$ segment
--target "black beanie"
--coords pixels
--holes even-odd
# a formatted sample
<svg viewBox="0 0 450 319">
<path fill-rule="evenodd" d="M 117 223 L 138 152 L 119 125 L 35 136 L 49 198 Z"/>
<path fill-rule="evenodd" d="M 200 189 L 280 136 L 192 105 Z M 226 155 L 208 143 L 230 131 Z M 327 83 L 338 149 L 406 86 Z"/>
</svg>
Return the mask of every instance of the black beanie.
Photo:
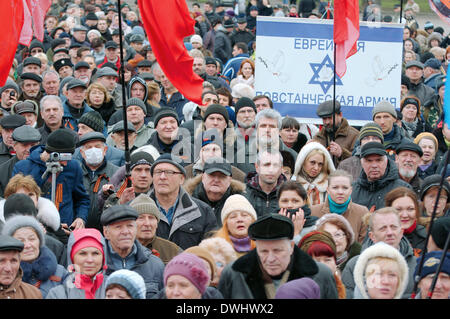
<svg viewBox="0 0 450 319">
<path fill-rule="evenodd" d="M 79 118 L 79 123 L 84 124 L 93 129 L 94 131 L 102 133 L 104 128 L 104 122 L 102 117 L 99 112 L 95 111 L 89 111 L 81 116 L 80 120 Z"/>
<path fill-rule="evenodd" d="M 255 104 L 253 100 L 247 97 L 242 97 L 236 102 L 235 107 L 235 113 L 237 114 L 241 108 L 246 107 L 251 107 L 253 110 L 254 108 L 255 113 L 257 113 L 257 110 Z"/>
<path fill-rule="evenodd" d="M 152 155 L 147 152 L 143 151 L 133 153 L 130 157 L 130 170 L 132 170 L 135 166 L 143 164 L 151 166 L 154 162 Z"/>
<path fill-rule="evenodd" d="M 448 217 L 443 217 L 445 216 L 437 218 L 434 222 L 431 233 L 432 238 L 435 243 L 440 249 L 444 249 L 445 243 L 447 238 L 450 231 L 450 216 Z"/>
<path fill-rule="evenodd" d="M 141 99 L 137 98 L 131 98 L 127 101 L 126 106 L 127 107 L 132 106 L 136 106 L 140 107 L 143 111 L 146 116 L 147 114 L 147 108 L 145 104 Z"/>
<path fill-rule="evenodd" d="M 171 117 L 175 118 L 179 126 L 179 120 L 178 116 L 176 112 L 173 108 L 169 107 L 162 107 L 161 109 L 157 111 L 154 117 L 154 127 L 156 128 L 157 125 L 159 121 L 160 120 L 165 117 Z"/>
<path fill-rule="evenodd" d="M 24 194 L 20 193 L 16 193 L 9 196 L 6 200 L 4 204 L 4 215 L 5 221 L 10 217 L 17 215 L 24 215 L 37 216 L 37 211 L 35 205 L 32 199 L 28 196 Z"/>
<path fill-rule="evenodd" d="M 208 106 L 205 112 L 203 119 L 205 121 L 209 115 L 214 114 L 219 114 L 223 116 L 224 117 L 227 124 L 228 126 L 229 119 L 229 115 L 227 110 L 226 107 L 223 106 L 218 104 L 213 104 L 209 106 Z"/>
<path fill-rule="evenodd" d="M 61 128 L 55 131 L 54 131 L 48 135 L 47 142 L 45 148 L 46 151 L 50 153 L 53 152 L 70 153 L 74 154 L 76 142 L 74 134 L 68 129 Z"/>
</svg>

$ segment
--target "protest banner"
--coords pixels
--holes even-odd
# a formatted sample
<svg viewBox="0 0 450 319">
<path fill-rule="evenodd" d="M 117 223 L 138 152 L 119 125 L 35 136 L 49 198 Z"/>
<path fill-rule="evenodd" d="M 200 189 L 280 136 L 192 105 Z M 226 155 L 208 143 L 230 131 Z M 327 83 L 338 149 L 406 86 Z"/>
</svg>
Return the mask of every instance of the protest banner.
<svg viewBox="0 0 450 319">
<path fill-rule="evenodd" d="M 321 123 L 321 119 L 316 116 L 317 106 L 324 101 L 333 99 L 334 70 L 333 51 L 333 20 L 265 17 L 258 16 L 257 23 L 255 66 L 255 89 L 257 95 L 262 94 L 269 96 L 274 104 L 274 108 L 280 112 L 282 116 L 289 115 L 295 117 L 302 123 Z M 382 100 L 388 100 L 398 109 L 400 105 L 400 92 L 402 65 L 403 24 L 360 22 L 360 34 L 357 44 L 357 53 L 347 59 L 347 72 L 343 78 L 336 77 L 336 99 L 340 102 L 343 113 L 351 125 L 360 126 L 373 119 L 371 115 L 373 106 Z"/>
</svg>

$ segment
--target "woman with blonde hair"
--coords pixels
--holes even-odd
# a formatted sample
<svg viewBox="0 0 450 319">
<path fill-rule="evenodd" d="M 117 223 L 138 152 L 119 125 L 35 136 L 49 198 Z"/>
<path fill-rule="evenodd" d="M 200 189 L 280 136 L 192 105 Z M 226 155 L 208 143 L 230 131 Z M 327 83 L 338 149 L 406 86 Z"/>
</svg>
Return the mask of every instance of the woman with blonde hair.
<svg viewBox="0 0 450 319">
<path fill-rule="evenodd" d="M 323 203 L 326 199 L 328 183 L 328 177 L 331 172 L 335 170 L 335 168 L 330 154 L 324 146 L 317 142 L 308 142 L 301 150 L 297 157 L 294 172 L 292 178 L 301 184 L 307 192 L 310 205 L 315 205 Z"/>
<path fill-rule="evenodd" d="M 401 299 L 406 289 L 408 282 L 408 265 L 399 250 L 383 242 L 378 242 L 363 251 L 359 256 L 354 269 L 354 279 L 356 286 L 355 288 L 354 299 Z"/>
<path fill-rule="evenodd" d="M 116 110 L 114 99 L 112 99 L 109 93 L 104 85 L 98 82 L 90 84 L 87 90 L 87 95 L 86 100 L 87 104 L 91 107 L 96 111 L 99 112 L 106 124 L 112 115 Z"/>
<path fill-rule="evenodd" d="M 248 85 L 253 88 L 254 88 L 255 76 L 254 78 L 255 72 L 255 64 L 253 60 L 249 59 L 244 59 L 241 63 L 239 70 L 236 77 L 232 81 L 231 79 L 230 86 L 231 88 L 238 83 L 243 83 Z"/>
<path fill-rule="evenodd" d="M 148 92 L 147 103 L 158 108 L 160 108 L 161 92 L 160 86 L 155 82 L 154 81 L 150 81 L 147 85 L 148 89 Z"/>
<path fill-rule="evenodd" d="M 256 247 L 254 241 L 249 238 L 248 229 L 253 222 L 257 220 L 257 215 L 255 210 L 249 201 L 242 195 L 236 194 L 230 196 L 225 202 L 221 213 L 222 227 L 216 232 L 215 237 L 219 237 L 224 239 L 231 244 L 238 257 L 241 257 Z"/>
<path fill-rule="evenodd" d="M 420 146 L 422 150 L 423 154 L 420 161 L 417 172 L 419 176 L 422 180 L 428 176 L 430 176 L 436 173 L 438 168 L 438 164 L 436 162 L 436 157 L 438 150 L 439 144 L 437 139 L 435 135 L 431 133 L 427 132 L 423 132 L 416 136 L 414 143 Z"/>
</svg>

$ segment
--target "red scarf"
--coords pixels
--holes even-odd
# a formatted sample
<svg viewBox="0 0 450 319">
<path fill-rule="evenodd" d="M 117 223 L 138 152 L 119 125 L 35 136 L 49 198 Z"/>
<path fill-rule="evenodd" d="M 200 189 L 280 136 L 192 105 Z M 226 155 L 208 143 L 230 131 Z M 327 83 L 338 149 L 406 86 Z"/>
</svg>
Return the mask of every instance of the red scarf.
<svg viewBox="0 0 450 319">
<path fill-rule="evenodd" d="M 404 230 L 404 234 L 406 235 L 410 234 L 415 230 L 417 225 L 416 221 L 414 221 L 414 222 L 409 228 Z"/>
<path fill-rule="evenodd" d="M 104 277 L 102 272 L 100 272 L 92 278 L 83 274 L 76 274 L 75 279 L 75 287 L 79 289 L 81 289 L 85 291 L 85 299 L 95 299 L 95 294 L 99 287 L 101 287 Z"/>
</svg>

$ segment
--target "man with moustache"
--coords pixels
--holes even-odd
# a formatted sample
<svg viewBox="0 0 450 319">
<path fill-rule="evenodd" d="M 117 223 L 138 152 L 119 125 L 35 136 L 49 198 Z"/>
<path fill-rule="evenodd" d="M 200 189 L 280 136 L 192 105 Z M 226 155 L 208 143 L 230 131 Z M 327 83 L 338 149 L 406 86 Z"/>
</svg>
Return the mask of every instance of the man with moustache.
<svg viewBox="0 0 450 319">
<path fill-rule="evenodd" d="M 417 195 L 420 195 L 421 187 L 421 180 L 418 173 L 418 165 L 420 164 L 420 160 L 423 154 L 421 147 L 414 143 L 406 139 L 396 148 L 396 157 L 395 161 L 398 167 L 399 175 L 401 179 L 411 185 L 412 189 L 416 192 Z"/>
<path fill-rule="evenodd" d="M 359 134 L 358 130 L 350 126 L 346 118 L 343 117 L 340 104 L 336 99 L 334 107 L 334 128 L 333 125 L 333 101 L 329 100 L 322 103 L 318 106 L 317 115 L 322 118 L 323 126 L 321 130 L 314 136 L 313 140 L 317 141 L 327 148 L 333 157 L 334 164 L 337 167 L 339 163 L 352 155 L 353 150 L 355 143 L 358 139 Z"/>
</svg>

